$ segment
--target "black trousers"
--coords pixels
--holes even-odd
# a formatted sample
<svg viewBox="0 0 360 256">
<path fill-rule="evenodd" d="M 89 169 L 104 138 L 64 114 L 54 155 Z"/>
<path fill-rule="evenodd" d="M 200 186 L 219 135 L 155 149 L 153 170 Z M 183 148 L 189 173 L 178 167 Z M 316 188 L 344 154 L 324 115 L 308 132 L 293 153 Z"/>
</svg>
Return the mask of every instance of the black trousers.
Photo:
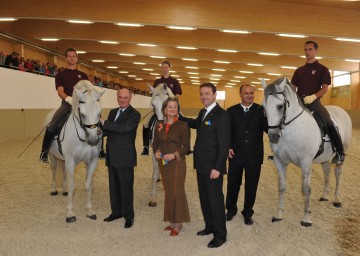
<svg viewBox="0 0 360 256">
<path fill-rule="evenodd" d="M 135 218 L 134 217 L 133 201 L 134 197 L 133 187 L 134 179 L 134 167 L 120 168 L 115 168 L 108 165 L 109 175 L 109 179 L 110 201 L 111 205 L 112 215 L 124 217 L 126 220 Z"/>
<path fill-rule="evenodd" d="M 251 217 L 254 213 L 253 207 L 255 203 L 258 184 L 260 176 L 261 168 L 261 164 L 253 165 L 247 163 L 243 165 L 230 164 L 228 174 L 227 194 L 226 199 L 226 209 L 231 211 L 232 210 L 237 210 L 237 204 L 240 188 L 242 184 L 242 180 L 244 171 L 245 171 L 245 193 L 244 204 L 242 212 L 241 212 L 244 217 Z"/>
<path fill-rule="evenodd" d="M 210 179 L 210 174 L 204 174 L 197 172 L 197 176 L 198 186 L 201 208 L 205 223 L 205 229 L 212 231 L 215 239 L 226 239 L 227 234 L 225 214 L 224 197 L 222 189 L 223 183 L 223 175 L 220 175 L 218 179 Z"/>
</svg>

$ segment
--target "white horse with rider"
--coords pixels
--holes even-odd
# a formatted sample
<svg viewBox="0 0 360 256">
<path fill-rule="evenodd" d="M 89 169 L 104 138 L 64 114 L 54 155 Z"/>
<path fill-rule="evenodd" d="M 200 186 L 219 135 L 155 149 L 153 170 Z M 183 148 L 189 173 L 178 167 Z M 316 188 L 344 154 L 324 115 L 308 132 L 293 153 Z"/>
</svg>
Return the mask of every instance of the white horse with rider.
<svg viewBox="0 0 360 256">
<path fill-rule="evenodd" d="M 101 113 L 100 98 L 106 90 L 100 90 L 94 86 L 88 80 L 80 80 L 74 88 L 72 103 L 72 109 L 68 119 L 58 136 L 52 143 L 49 153 L 50 159 L 50 164 L 52 171 L 52 183 L 51 194 L 56 196 L 56 171 L 58 167 L 62 168 L 64 173 L 63 187 L 65 196 L 68 192 L 68 198 L 66 222 L 70 223 L 77 221 L 73 209 L 73 196 L 75 188 L 74 173 L 76 165 L 81 162 L 86 163 L 86 182 L 85 187 L 87 196 L 86 209 L 86 216 L 95 221 L 96 215 L 92 205 L 92 191 L 93 175 L 97 165 L 101 144 L 101 139 L 98 132 L 99 126 L 99 118 Z M 49 122 L 52 116 L 48 114 L 47 121 Z M 59 142 L 61 145 L 61 153 L 59 150 Z"/>
<path fill-rule="evenodd" d="M 269 127 L 268 134 L 271 148 L 274 154 L 274 161 L 278 172 L 279 184 L 279 204 L 277 213 L 273 218 L 273 222 L 282 220 L 285 208 L 284 203 L 284 196 L 286 188 L 286 168 L 290 162 L 301 168 L 302 172 L 302 191 L 305 197 L 305 214 L 300 224 L 307 227 L 312 225 L 310 218 L 311 213 L 310 202 L 310 196 L 311 192 L 310 183 L 312 172 L 312 163 L 321 163 L 325 177 L 325 181 L 323 193 L 320 201 L 327 201 L 329 197 L 330 185 L 330 161 L 334 155 L 334 151 L 331 143 L 329 137 L 324 135 L 317 122 L 298 96 L 294 87 L 288 79 L 284 78 L 280 78 L 267 86 L 264 81 L 262 83 L 264 91 L 264 95 L 263 106 L 266 112 Z M 349 146 L 352 132 L 352 124 L 349 115 L 341 108 L 334 106 L 325 106 L 337 128 L 342 140 L 345 152 Z M 335 165 L 336 186 L 334 207 L 341 207 L 340 188 L 340 179 L 343 163 L 339 163 Z"/>
</svg>

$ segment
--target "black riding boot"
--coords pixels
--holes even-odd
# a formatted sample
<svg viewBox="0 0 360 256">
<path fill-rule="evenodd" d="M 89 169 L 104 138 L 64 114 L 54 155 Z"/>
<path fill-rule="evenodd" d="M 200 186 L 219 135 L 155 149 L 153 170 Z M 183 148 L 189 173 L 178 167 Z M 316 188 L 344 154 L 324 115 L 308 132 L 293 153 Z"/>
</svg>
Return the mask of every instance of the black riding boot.
<svg viewBox="0 0 360 256">
<path fill-rule="evenodd" d="M 339 133 L 334 124 L 333 124 L 328 127 L 328 129 L 329 135 L 332 142 L 332 144 L 335 148 L 336 154 L 332 160 L 331 164 L 339 164 L 343 162 L 344 162 L 345 158 L 344 148 L 343 147 L 342 140 Z"/>
<path fill-rule="evenodd" d="M 141 153 L 142 157 L 143 155 L 148 156 L 149 154 L 149 135 L 150 129 L 143 126 L 143 152 Z"/>
<path fill-rule="evenodd" d="M 48 153 L 53 140 L 53 138 L 55 134 L 49 131 L 48 132 L 48 127 L 45 132 L 45 134 L 43 139 L 42 148 L 40 156 L 39 161 L 45 163 L 49 163 L 48 157 Z"/>
</svg>

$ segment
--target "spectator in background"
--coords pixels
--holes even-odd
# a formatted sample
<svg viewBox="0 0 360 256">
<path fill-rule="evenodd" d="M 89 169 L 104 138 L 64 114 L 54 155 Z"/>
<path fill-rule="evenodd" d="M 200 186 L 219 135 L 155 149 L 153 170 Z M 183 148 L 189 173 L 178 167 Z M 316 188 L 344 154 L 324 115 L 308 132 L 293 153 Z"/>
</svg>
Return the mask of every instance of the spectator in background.
<svg viewBox="0 0 360 256">
<path fill-rule="evenodd" d="M 18 65 L 19 65 L 19 61 L 18 56 L 19 54 L 14 51 L 13 53 L 12 51 L 12 54 L 7 56 L 5 60 L 5 66 L 10 68 L 17 69 Z"/>
<path fill-rule="evenodd" d="M 18 70 L 21 71 L 25 72 L 26 70 L 24 66 L 25 62 L 24 64 L 24 61 L 22 61 L 19 63 Z"/>
<path fill-rule="evenodd" d="M 6 57 L 7 55 L 5 51 L 1 50 L 0 53 L 0 66 L 4 66 Z"/>
<path fill-rule="evenodd" d="M 33 68 L 32 61 L 29 59 L 27 59 L 24 65 L 25 68 L 27 72 L 33 72 Z"/>
</svg>

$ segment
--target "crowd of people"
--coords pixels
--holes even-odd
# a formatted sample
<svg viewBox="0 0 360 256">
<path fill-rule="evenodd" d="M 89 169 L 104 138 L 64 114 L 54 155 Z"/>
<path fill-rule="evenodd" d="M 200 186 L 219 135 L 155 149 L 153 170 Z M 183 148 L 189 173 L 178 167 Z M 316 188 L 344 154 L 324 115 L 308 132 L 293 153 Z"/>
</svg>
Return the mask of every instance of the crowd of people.
<svg viewBox="0 0 360 256">
<path fill-rule="evenodd" d="M 13 69 L 24 72 L 34 73 L 35 74 L 55 77 L 58 73 L 64 70 L 64 67 L 59 67 L 55 64 L 49 62 L 45 64 L 40 60 L 38 60 L 22 57 L 18 52 L 14 51 L 10 54 L 8 54 L 2 50 L 0 52 L 0 67 L 3 67 Z M 88 75 L 89 79 L 94 85 L 105 88 L 110 89 L 116 90 L 120 89 L 125 88 L 129 89 L 134 94 L 149 96 L 149 92 L 133 87 L 129 86 L 125 86 L 119 83 L 112 81 L 106 81 L 96 76 Z"/>
</svg>

